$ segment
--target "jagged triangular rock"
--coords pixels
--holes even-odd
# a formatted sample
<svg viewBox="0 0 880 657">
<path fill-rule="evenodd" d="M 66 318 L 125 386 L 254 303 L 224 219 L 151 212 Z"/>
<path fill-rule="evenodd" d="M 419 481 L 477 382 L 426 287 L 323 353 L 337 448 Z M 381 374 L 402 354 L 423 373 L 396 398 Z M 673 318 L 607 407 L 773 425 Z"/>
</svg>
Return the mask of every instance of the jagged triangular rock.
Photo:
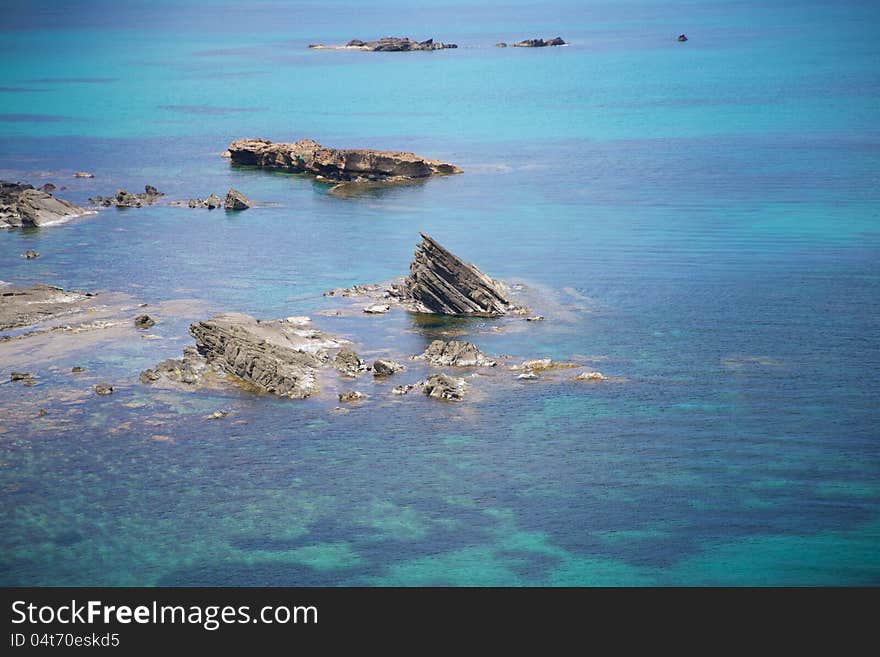
<svg viewBox="0 0 880 657">
<path fill-rule="evenodd" d="M 465 262 L 443 247 L 428 235 L 421 233 L 423 240 L 418 246 L 409 273 L 402 286 L 403 295 L 419 304 L 425 312 L 452 315 L 505 315 L 511 307 L 504 284 L 486 275 L 475 266 Z"/>
</svg>

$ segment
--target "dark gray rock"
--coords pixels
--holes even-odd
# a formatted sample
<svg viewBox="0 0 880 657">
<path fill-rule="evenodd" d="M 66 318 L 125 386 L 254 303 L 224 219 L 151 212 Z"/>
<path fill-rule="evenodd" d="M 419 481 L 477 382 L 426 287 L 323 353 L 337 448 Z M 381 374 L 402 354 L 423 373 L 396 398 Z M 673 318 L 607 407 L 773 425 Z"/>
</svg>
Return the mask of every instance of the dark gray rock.
<svg viewBox="0 0 880 657">
<path fill-rule="evenodd" d="M 134 194 L 122 189 L 117 190 L 113 197 L 106 197 L 98 196 L 90 198 L 89 201 L 97 205 L 101 205 L 105 207 L 130 208 L 138 208 L 155 203 L 164 193 L 158 191 L 154 186 L 146 185 L 143 193 Z"/>
<path fill-rule="evenodd" d="M 226 210 L 238 211 L 245 210 L 251 207 L 249 199 L 242 193 L 234 189 L 229 189 L 224 202 L 224 206 Z"/>
<path fill-rule="evenodd" d="M 538 38 L 528 39 L 511 44 L 513 47 L 536 47 L 559 46 L 567 44 L 562 38 L 558 36 L 545 41 L 544 39 Z"/>
<path fill-rule="evenodd" d="M 377 359 L 372 366 L 373 375 L 379 377 L 389 376 L 405 369 L 403 365 L 395 361 L 387 359 Z"/>
<path fill-rule="evenodd" d="M 147 329 L 155 325 L 156 322 L 150 316 L 146 315 L 141 315 L 135 318 L 134 323 L 136 328 L 143 330 Z"/>
<path fill-rule="evenodd" d="M 464 379 L 450 376 L 446 374 L 431 374 L 425 381 L 421 382 L 421 387 L 424 394 L 429 397 L 449 401 L 459 401 L 463 399 L 466 391 L 467 385 Z"/>
<path fill-rule="evenodd" d="M 503 283 L 489 277 L 472 264 L 466 263 L 446 249 L 426 234 L 421 233 L 423 240 L 418 246 L 408 276 L 399 290 L 404 297 L 418 303 L 424 312 L 453 315 L 469 315 L 500 316 L 508 312 L 512 306 Z"/>
<path fill-rule="evenodd" d="M 688 37 L 684 34 L 681 34 L 677 37 L 677 41 L 680 42 L 684 42 L 688 41 Z"/>
</svg>

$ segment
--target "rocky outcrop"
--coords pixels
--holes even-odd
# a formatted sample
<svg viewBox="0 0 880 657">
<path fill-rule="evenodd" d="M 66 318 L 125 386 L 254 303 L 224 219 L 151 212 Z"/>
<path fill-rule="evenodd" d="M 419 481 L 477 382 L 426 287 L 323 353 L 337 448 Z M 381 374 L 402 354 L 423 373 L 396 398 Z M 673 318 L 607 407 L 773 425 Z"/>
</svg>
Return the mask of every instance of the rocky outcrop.
<svg viewBox="0 0 880 657">
<path fill-rule="evenodd" d="M 424 394 L 429 397 L 449 401 L 459 401 L 463 399 L 468 384 L 462 378 L 454 377 L 444 374 L 432 374 L 426 378 L 426 380 L 420 383 L 421 388 Z"/>
<path fill-rule="evenodd" d="M 175 201 L 171 205 L 184 206 L 191 208 L 206 208 L 210 210 L 218 208 L 223 206 L 224 202 L 218 195 L 211 193 L 206 199 L 196 198 L 189 199 L 185 202 Z"/>
<path fill-rule="evenodd" d="M 514 47 L 538 47 L 557 46 L 566 45 L 566 42 L 559 36 L 546 40 L 539 38 L 528 39 L 510 44 Z"/>
<path fill-rule="evenodd" d="M 221 314 L 209 320 L 193 323 L 190 328 L 199 352 L 212 364 L 237 377 L 277 396 L 304 399 L 318 391 L 317 369 L 322 365 L 318 355 L 320 340 L 309 346 L 310 339 L 288 330 L 284 322 L 262 322 L 247 315 L 237 314 Z"/>
<path fill-rule="evenodd" d="M 247 209 L 251 207 L 250 200 L 243 194 L 237 190 L 233 189 L 229 189 L 224 201 L 224 207 L 226 210 L 239 211 Z"/>
<path fill-rule="evenodd" d="M 507 290 L 503 283 L 489 277 L 472 264 L 466 263 L 446 249 L 426 234 L 421 233 L 423 240 L 418 246 L 409 273 L 399 291 L 406 298 L 415 302 L 422 312 L 452 315 L 470 315 L 499 316 L 505 314 L 512 309 L 512 303 L 507 297 Z"/>
<path fill-rule="evenodd" d="M 233 164 L 285 169 L 293 172 L 310 174 L 334 181 L 388 181 L 426 178 L 433 175 L 443 175 L 461 173 L 460 169 L 451 164 L 425 158 L 409 152 L 383 151 L 363 149 L 338 149 L 325 147 L 310 139 L 303 139 L 294 143 L 276 143 L 263 139 L 241 139 L 232 142 L 227 149 Z"/>
<path fill-rule="evenodd" d="M 437 42 L 432 38 L 422 41 L 418 41 L 405 37 L 384 37 L 378 40 L 366 42 L 355 38 L 344 45 L 333 45 L 315 44 L 309 45 L 309 49 L 350 50 L 385 52 L 432 51 L 446 49 L 454 49 L 458 47 L 456 44 Z"/>
<path fill-rule="evenodd" d="M 46 191 L 34 189 L 30 184 L 0 181 L 0 227 L 7 228 L 37 226 L 59 223 L 86 213 L 87 211 L 65 200 L 56 198 Z"/>
<path fill-rule="evenodd" d="M 123 189 L 119 189 L 113 197 L 106 197 L 98 196 L 89 198 L 89 202 L 106 207 L 129 208 L 138 208 L 155 203 L 164 193 L 160 192 L 154 187 L 146 184 L 144 193 L 133 194 Z"/>
<path fill-rule="evenodd" d="M 40 284 L 27 288 L 7 288 L 0 290 L 0 330 L 4 330 L 26 326 L 55 317 L 80 310 L 82 301 L 94 295 L 73 291 L 66 291 L 62 288 L 49 285 Z"/>
<path fill-rule="evenodd" d="M 372 366 L 372 370 L 375 377 L 383 377 L 390 376 L 405 369 L 403 365 L 395 361 L 388 359 L 377 359 Z"/>
<path fill-rule="evenodd" d="M 189 386 L 198 386 L 203 383 L 205 374 L 210 370 L 207 360 L 199 354 L 195 346 L 185 347 L 182 359 L 168 359 L 160 363 L 153 368 L 144 371 L 139 375 L 140 382 L 149 384 L 158 382 L 164 379 L 173 383 Z"/>
<path fill-rule="evenodd" d="M 349 348 L 344 347 L 337 352 L 333 360 L 333 367 L 344 376 L 349 377 L 355 377 L 366 369 L 365 363 L 354 351 Z"/>
<path fill-rule="evenodd" d="M 496 362 L 486 357 L 474 344 L 464 341 L 453 341 L 445 342 L 441 340 L 434 340 L 421 355 L 413 357 L 414 360 L 424 360 L 435 366 L 453 366 L 457 367 L 478 366 L 495 366 Z"/>
<path fill-rule="evenodd" d="M 148 329 L 156 324 L 155 320 L 148 315 L 144 314 L 139 316 L 134 319 L 134 324 L 137 329 L 144 330 Z"/>
</svg>

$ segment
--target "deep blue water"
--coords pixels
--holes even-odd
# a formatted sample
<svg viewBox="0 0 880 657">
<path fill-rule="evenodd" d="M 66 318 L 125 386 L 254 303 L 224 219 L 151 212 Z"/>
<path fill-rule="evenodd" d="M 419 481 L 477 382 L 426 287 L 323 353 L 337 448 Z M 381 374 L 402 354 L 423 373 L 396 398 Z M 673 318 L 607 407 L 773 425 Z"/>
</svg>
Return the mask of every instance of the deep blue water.
<svg viewBox="0 0 880 657">
<path fill-rule="evenodd" d="M 358 2 L 234 3 L 6 2 L 0 47 L 0 178 L 56 183 L 72 201 L 151 183 L 178 200 L 238 188 L 262 205 L 237 215 L 161 206 L 101 213 L 60 226 L 0 233 L 0 280 L 126 292 L 150 304 L 184 298 L 201 302 L 194 317 L 167 318 L 154 329 L 163 340 L 95 349 L 35 365 L 41 386 L 0 385 L 0 583 L 52 585 L 621 584 L 880 584 L 880 436 L 878 430 L 880 339 L 880 8 L 857 2 L 637 2 L 380 3 L 365 13 Z M 188 345 L 187 321 L 219 309 L 272 317 L 314 313 L 335 304 L 320 294 L 328 289 L 404 274 L 421 230 L 492 275 L 541 289 L 550 309 L 546 322 L 496 334 L 487 320 L 426 326 L 402 312 L 376 318 L 320 318 L 323 327 L 399 353 L 416 353 L 443 328 L 457 327 L 488 353 L 589 359 L 593 367 L 622 380 L 600 385 L 530 384 L 491 388 L 481 400 L 451 406 L 417 398 L 391 399 L 377 387 L 368 403 L 346 415 L 329 414 L 330 402 L 269 399 L 238 393 L 161 393 L 138 383 L 137 373 Z M 219 155 L 231 139 L 245 136 L 406 150 L 459 164 L 464 174 L 342 199 L 304 177 L 232 168 Z M 305 46 L 387 34 L 456 42 L 460 49 L 429 53 L 310 52 Z M 497 49 L 494 42 L 560 34 L 572 44 L 562 49 Z M 95 380 L 112 380 L 118 392 L 107 399 L 89 393 Z M 201 418 L 221 406 L 234 414 L 214 423 Z M 65 374 L 73 364 L 89 367 L 85 379 Z M 33 262 L 18 257 L 28 247 L 44 254 Z M 96 173 L 91 181 L 71 178 L 78 169 Z"/>
</svg>

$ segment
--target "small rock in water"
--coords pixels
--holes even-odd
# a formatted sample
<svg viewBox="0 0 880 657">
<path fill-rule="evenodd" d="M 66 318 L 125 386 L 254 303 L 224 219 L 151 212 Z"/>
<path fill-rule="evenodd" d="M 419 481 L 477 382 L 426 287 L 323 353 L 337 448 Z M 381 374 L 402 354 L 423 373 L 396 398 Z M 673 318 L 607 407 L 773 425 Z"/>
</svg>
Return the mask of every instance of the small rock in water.
<svg viewBox="0 0 880 657">
<path fill-rule="evenodd" d="M 35 250 L 31 250 L 29 249 L 20 256 L 26 259 L 34 259 L 39 258 L 41 254 Z"/>
<path fill-rule="evenodd" d="M 53 191 L 55 191 L 56 187 L 54 184 L 50 183 L 46 183 L 39 188 L 39 189 L 44 192 L 49 193 Z"/>
<path fill-rule="evenodd" d="M 303 326 L 311 322 L 311 318 L 307 316 L 292 316 L 286 318 L 286 321 L 297 326 Z"/>
<path fill-rule="evenodd" d="M 390 305 L 384 304 L 377 304 L 368 307 L 363 310 L 364 313 L 371 314 L 382 314 L 387 313 L 390 309 Z"/>
<path fill-rule="evenodd" d="M 409 391 L 415 387 L 413 384 L 405 384 L 407 385 L 396 386 L 391 390 L 392 394 L 399 395 L 406 395 Z"/>
<path fill-rule="evenodd" d="M 75 374 L 80 373 L 82 373 L 86 371 L 84 367 L 78 366 L 74 366 L 71 370 L 71 372 Z"/>
<path fill-rule="evenodd" d="M 544 316 L 540 315 L 533 315 L 535 316 L 530 316 L 526 318 L 526 321 L 533 322 L 539 321 L 543 321 L 545 319 Z"/>
<path fill-rule="evenodd" d="M 114 390 L 113 386 L 105 383 L 96 384 L 94 388 L 96 394 L 101 395 L 108 395 L 113 394 Z"/>
<path fill-rule="evenodd" d="M 48 411 L 46 409 L 42 408 L 38 410 L 38 417 L 43 417 L 47 415 L 48 415 Z"/>
<path fill-rule="evenodd" d="M 17 381 L 26 381 L 31 380 L 35 377 L 32 373 L 18 372 L 11 372 L 10 376 L 10 380 L 14 382 Z"/>
<path fill-rule="evenodd" d="M 581 373 L 574 377 L 574 380 L 581 381 L 594 381 L 605 380 L 608 378 L 601 373 L 596 371 L 586 372 Z"/>
<path fill-rule="evenodd" d="M 688 37 L 684 34 L 680 34 L 677 38 L 677 41 L 681 42 L 685 42 L 688 41 Z"/>
<path fill-rule="evenodd" d="M 516 378 L 524 380 L 534 380 L 538 379 L 538 375 L 533 372 L 529 371 L 518 375 Z"/>
<path fill-rule="evenodd" d="M 333 360 L 334 368 L 338 370 L 344 376 L 352 377 L 356 376 L 365 369 L 365 363 L 354 351 L 348 348 L 342 348 L 337 353 Z"/>
<path fill-rule="evenodd" d="M 338 397 L 339 401 L 344 403 L 360 401 L 367 399 L 367 395 L 359 391 L 347 391 L 339 394 Z"/>
<path fill-rule="evenodd" d="M 498 42 L 500 43 L 496 43 L 495 46 L 501 48 L 505 48 L 507 47 L 507 43 L 503 42 Z"/>
<path fill-rule="evenodd" d="M 221 419 L 227 417 L 230 413 L 228 410 L 220 409 L 208 415 L 204 418 L 210 420 L 217 419 Z"/>
<path fill-rule="evenodd" d="M 241 211 L 250 208 L 251 206 L 249 199 L 242 193 L 234 189 L 230 189 L 227 193 L 224 203 L 225 210 Z"/>
<path fill-rule="evenodd" d="M 429 397 L 450 401 L 459 401 L 463 399 L 465 390 L 467 385 L 464 379 L 450 376 L 446 374 L 432 374 L 421 384 L 423 393 Z"/>
<path fill-rule="evenodd" d="M 496 362 L 486 357 L 474 344 L 464 341 L 453 341 L 447 342 L 440 340 L 435 340 L 428 347 L 422 355 L 412 357 L 416 360 L 425 360 L 434 366 L 457 366 L 461 367 L 472 366 L 495 366 Z"/>
<path fill-rule="evenodd" d="M 148 315 L 144 314 L 136 317 L 134 321 L 135 327 L 141 330 L 145 330 L 155 325 L 156 322 Z"/>
<path fill-rule="evenodd" d="M 92 173 L 83 171 L 79 171 L 74 173 L 74 177 L 77 178 L 93 178 L 96 176 Z"/>
<path fill-rule="evenodd" d="M 395 361 L 387 359 L 377 359 L 372 366 L 374 376 L 389 376 L 397 372 L 401 371 L 406 368 L 401 364 Z"/>
<path fill-rule="evenodd" d="M 212 193 L 203 203 L 206 208 L 210 209 L 220 208 L 223 204 L 223 202 L 218 195 Z"/>
</svg>

